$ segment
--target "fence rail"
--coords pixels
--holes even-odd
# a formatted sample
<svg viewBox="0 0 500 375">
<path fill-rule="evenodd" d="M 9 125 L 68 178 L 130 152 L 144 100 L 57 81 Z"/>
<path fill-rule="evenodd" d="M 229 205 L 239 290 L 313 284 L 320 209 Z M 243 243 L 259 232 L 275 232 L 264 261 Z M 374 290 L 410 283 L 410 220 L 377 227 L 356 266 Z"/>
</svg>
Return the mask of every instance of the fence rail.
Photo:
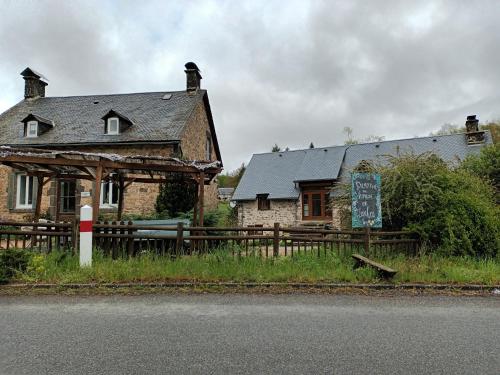
<svg viewBox="0 0 500 375">
<path fill-rule="evenodd" d="M 356 252 L 364 254 L 403 253 L 409 255 L 417 255 L 420 243 L 415 233 L 403 231 L 340 230 L 315 229 L 296 227 L 281 227 L 278 222 L 272 227 L 190 227 L 180 223 L 176 226 L 136 225 L 132 222 L 97 223 L 94 225 L 95 246 L 100 248 L 107 254 L 115 257 L 121 255 L 132 256 L 143 251 L 151 251 L 160 254 L 173 256 L 199 254 L 222 250 L 234 256 L 258 256 L 262 257 L 293 256 L 305 253 L 313 253 L 319 256 L 334 252 L 341 254 L 350 254 Z"/>
<path fill-rule="evenodd" d="M 0 221 L 0 250 L 7 250 L 11 248 L 17 248 L 49 252 L 53 250 L 74 250 L 74 245 L 76 241 L 77 232 L 73 222 L 69 222 L 51 223 L 35 222 Z"/>
<path fill-rule="evenodd" d="M 123 222 L 98 222 L 93 225 L 93 236 L 94 246 L 102 250 L 104 254 L 115 258 L 133 256 L 146 251 L 162 255 L 175 256 L 210 253 L 219 250 L 238 257 L 253 256 L 266 257 L 293 256 L 308 253 L 320 256 L 332 253 L 347 255 L 357 252 L 367 255 L 376 255 L 396 253 L 403 253 L 409 255 L 417 255 L 421 243 L 413 232 L 401 231 L 341 230 L 316 229 L 297 227 L 281 227 L 278 222 L 272 227 L 195 227 L 185 226 L 181 221 L 177 226 L 141 225 Z M 19 248 L 48 252 L 62 249 L 76 253 L 78 242 L 78 222 L 45 223 L 0 221 L 0 249 Z"/>
</svg>

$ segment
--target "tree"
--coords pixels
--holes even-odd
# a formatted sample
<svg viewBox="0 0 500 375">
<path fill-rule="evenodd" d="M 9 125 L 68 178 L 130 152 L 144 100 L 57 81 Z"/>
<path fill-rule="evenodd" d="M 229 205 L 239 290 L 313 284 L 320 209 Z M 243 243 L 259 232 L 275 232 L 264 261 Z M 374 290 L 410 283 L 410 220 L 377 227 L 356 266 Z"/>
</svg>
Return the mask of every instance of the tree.
<svg viewBox="0 0 500 375">
<path fill-rule="evenodd" d="M 311 149 L 315 148 L 313 142 L 311 142 L 309 146 L 309 149 Z"/>
<path fill-rule="evenodd" d="M 197 191 L 197 185 L 189 182 L 185 178 L 182 174 L 175 174 L 170 182 L 163 184 L 161 184 L 155 207 L 156 210 L 159 214 L 170 217 L 177 217 L 179 214 L 187 212 L 193 209 Z"/>
<path fill-rule="evenodd" d="M 235 170 L 228 173 L 224 174 L 218 176 L 218 186 L 221 187 L 229 187 L 236 188 L 238 185 L 240 180 L 244 173 L 246 169 L 244 162 L 240 167 Z"/>
<path fill-rule="evenodd" d="M 430 133 L 431 136 L 455 134 L 460 133 L 466 133 L 466 130 L 465 126 L 461 126 L 454 124 L 444 123 L 439 130 Z M 493 143 L 498 143 L 500 140 L 500 119 L 495 121 L 491 121 L 487 123 L 479 125 L 479 130 L 488 130 L 492 137 Z"/>
<path fill-rule="evenodd" d="M 281 150 L 281 149 L 276 143 L 272 148 L 272 150 L 270 151 L 275 152 L 280 152 Z"/>
<path fill-rule="evenodd" d="M 349 145 L 363 143 L 376 142 L 380 142 L 384 140 L 386 138 L 383 136 L 368 135 L 366 138 L 360 139 L 355 139 L 353 136 L 353 129 L 349 127 L 344 127 L 343 132 L 346 134 L 347 138 L 344 143 L 345 145 Z"/>
</svg>

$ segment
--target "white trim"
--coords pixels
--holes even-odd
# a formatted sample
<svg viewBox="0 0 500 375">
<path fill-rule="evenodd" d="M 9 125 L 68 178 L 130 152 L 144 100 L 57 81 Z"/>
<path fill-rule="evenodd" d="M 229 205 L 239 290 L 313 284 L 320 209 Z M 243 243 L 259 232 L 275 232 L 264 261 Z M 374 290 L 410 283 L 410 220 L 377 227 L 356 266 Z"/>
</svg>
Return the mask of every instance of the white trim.
<svg viewBox="0 0 500 375">
<path fill-rule="evenodd" d="M 30 138 L 34 138 L 38 137 L 38 126 L 39 126 L 37 121 L 28 121 L 26 127 L 26 137 Z M 34 130 L 35 132 L 36 133 L 32 134 L 31 130 Z M 32 125 L 34 126 L 33 129 L 31 129 Z"/>
<path fill-rule="evenodd" d="M 28 176 L 25 174 L 17 174 L 16 181 L 16 209 L 33 209 L 33 203 L 34 183 L 33 176 Z M 25 186 L 24 199 L 24 203 L 21 203 L 21 178 L 25 176 Z M 31 189 L 32 193 L 31 200 L 31 204 L 27 202 L 29 202 L 29 190 L 30 180 L 32 185 Z"/>
<path fill-rule="evenodd" d="M 119 133 L 119 121 L 118 117 L 112 117 L 107 119 L 107 134 L 110 135 L 118 135 Z M 116 129 L 112 131 L 111 130 L 111 123 L 114 122 L 116 123 Z"/>
</svg>

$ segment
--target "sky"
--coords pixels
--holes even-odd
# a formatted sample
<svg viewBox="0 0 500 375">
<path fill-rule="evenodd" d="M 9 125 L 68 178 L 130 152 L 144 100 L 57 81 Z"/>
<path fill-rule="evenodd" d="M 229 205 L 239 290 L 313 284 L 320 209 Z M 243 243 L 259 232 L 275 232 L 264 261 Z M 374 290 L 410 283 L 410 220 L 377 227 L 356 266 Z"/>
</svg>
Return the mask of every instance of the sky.
<svg viewBox="0 0 500 375">
<path fill-rule="evenodd" d="M 46 96 L 55 96 L 185 90 L 184 64 L 189 61 L 197 63 L 203 77 L 201 84 L 208 92 L 225 169 L 230 171 L 249 161 L 252 154 L 270 151 L 274 144 L 292 149 L 307 148 L 312 141 L 316 147 L 343 144 L 346 138 L 344 127 L 353 128 L 353 137 L 361 139 L 374 135 L 394 139 L 428 135 L 446 123 L 463 125 L 468 114 L 477 114 L 481 122 L 500 119 L 500 1 L 370 1 L 292 1 L 195 1 L 54 1 L 0 0 L 0 113 L 23 99 L 24 83 L 19 73 L 28 66 L 44 74 L 49 80 Z"/>
</svg>

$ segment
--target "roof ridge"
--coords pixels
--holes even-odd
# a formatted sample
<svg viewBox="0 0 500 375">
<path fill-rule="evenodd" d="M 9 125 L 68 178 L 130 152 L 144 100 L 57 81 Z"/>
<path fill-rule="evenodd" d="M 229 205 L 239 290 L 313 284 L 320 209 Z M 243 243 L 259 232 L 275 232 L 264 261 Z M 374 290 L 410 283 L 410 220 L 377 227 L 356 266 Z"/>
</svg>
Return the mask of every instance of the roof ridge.
<svg viewBox="0 0 500 375">
<path fill-rule="evenodd" d="M 165 90 L 165 91 L 140 92 L 123 93 L 107 94 L 98 94 L 78 95 L 56 96 L 47 96 L 39 98 L 37 98 L 37 100 L 42 99 L 48 99 L 71 98 L 76 98 L 104 96 L 119 96 L 134 95 L 151 94 L 180 93 L 187 93 L 187 91 L 185 90 L 169 91 Z M 199 89 L 200 92 L 204 92 L 208 90 L 203 89 Z"/>
<path fill-rule="evenodd" d="M 347 147 L 375 144 L 403 141 L 420 139 L 435 138 L 449 137 L 468 134 L 465 132 L 461 132 L 459 133 L 445 134 L 424 136 L 412 137 L 394 139 L 369 142 L 357 143 L 340 145 L 336 145 L 319 147 L 298 149 L 285 151 L 269 152 L 254 153 L 253 155 L 259 155 L 276 154 L 294 152 L 302 151 L 302 152 L 334 148 Z M 484 132 L 491 132 L 487 129 L 485 129 Z"/>
</svg>

